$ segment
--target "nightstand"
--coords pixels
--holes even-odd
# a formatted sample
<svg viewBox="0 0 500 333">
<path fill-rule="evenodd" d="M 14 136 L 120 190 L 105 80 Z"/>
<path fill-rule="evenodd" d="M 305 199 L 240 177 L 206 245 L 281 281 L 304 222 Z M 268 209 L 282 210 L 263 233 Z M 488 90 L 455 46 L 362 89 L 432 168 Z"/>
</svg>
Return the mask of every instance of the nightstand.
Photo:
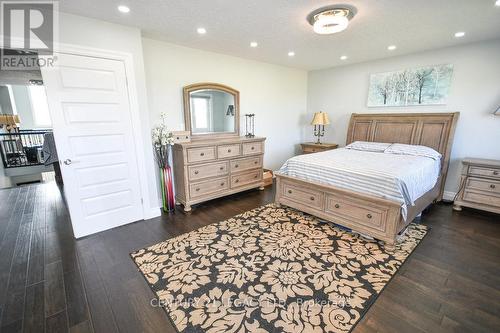
<svg viewBox="0 0 500 333">
<path fill-rule="evenodd" d="M 462 207 L 468 207 L 496 213 L 500 213 L 500 160 L 492 160 L 472 158 L 462 160 L 463 167 L 462 171 L 461 184 L 453 208 L 458 211 L 462 210 Z"/>
<path fill-rule="evenodd" d="M 338 144 L 330 143 L 323 143 L 319 144 L 312 142 L 309 142 L 305 143 L 301 143 L 302 151 L 305 154 L 312 153 L 321 152 L 338 148 Z"/>
</svg>

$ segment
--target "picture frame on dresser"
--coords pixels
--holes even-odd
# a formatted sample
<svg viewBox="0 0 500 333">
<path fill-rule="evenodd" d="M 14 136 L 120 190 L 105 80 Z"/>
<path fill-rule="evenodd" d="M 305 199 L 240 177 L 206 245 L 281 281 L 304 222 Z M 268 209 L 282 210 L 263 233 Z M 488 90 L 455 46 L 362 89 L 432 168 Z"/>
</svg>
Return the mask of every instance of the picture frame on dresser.
<svg viewBox="0 0 500 333">
<path fill-rule="evenodd" d="M 240 136 L 239 115 L 239 92 L 235 89 L 218 83 L 198 83 L 183 87 L 184 103 L 185 127 L 191 138 L 190 142 L 176 142 L 173 148 L 174 177 L 176 192 L 176 204 L 183 204 L 185 213 L 191 211 L 192 205 L 236 193 L 252 189 L 264 190 L 263 169 L 263 161 L 266 137 L 248 137 Z M 197 125 L 196 120 L 204 117 Z M 193 102 L 193 98 L 200 100 Z"/>
</svg>

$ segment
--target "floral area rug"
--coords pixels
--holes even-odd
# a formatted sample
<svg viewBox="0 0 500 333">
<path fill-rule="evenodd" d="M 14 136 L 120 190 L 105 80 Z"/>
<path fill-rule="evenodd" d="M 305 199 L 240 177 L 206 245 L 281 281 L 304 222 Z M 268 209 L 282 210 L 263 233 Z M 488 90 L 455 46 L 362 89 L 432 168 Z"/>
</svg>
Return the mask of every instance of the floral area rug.
<svg viewBox="0 0 500 333">
<path fill-rule="evenodd" d="M 387 283 L 426 234 L 428 227 L 412 223 L 393 253 L 386 252 L 378 243 L 296 210 L 269 204 L 234 217 L 225 221 L 207 226 L 132 253 L 131 256 L 157 296 L 157 305 L 164 307 L 179 332 L 319 332 L 349 332 L 367 310 Z"/>
</svg>

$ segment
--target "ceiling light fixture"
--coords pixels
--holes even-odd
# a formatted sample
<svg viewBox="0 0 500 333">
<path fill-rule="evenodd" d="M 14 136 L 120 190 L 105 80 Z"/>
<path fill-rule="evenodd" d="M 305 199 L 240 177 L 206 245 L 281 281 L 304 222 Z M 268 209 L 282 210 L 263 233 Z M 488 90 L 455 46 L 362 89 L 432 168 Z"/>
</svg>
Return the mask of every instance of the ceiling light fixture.
<svg viewBox="0 0 500 333">
<path fill-rule="evenodd" d="M 495 5 L 496 6 L 500 7 L 500 0 L 496 0 Z"/>
<path fill-rule="evenodd" d="M 128 13 L 130 12 L 130 8 L 124 5 L 120 5 L 119 7 L 118 5 L 118 10 L 123 13 Z"/>
<path fill-rule="evenodd" d="M 205 32 L 207 32 L 205 28 L 201 27 L 197 28 L 197 33 L 202 35 L 205 34 L 207 33 Z"/>
<path fill-rule="evenodd" d="M 397 48 L 396 45 L 391 45 L 386 48 L 390 51 L 396 50 L 395 49 Z"/>
<path fill-rule="evenodd" d="M 340 60 L 346 60 L 349 58 L 345 55 L 344 55 L 340 57 Z"/>
<path fill-rule="evenodd" d="M 254 48 L 258 46 L 258 43 L 256 42 L 251 42 L 250 45 L 253 49 Z"/>
<path fill-rule="evenodd" d="M 356 8 L 351 6 L 342 5 L 340 6 L 334 6 L 324 7 L 316 10 L 312 12 L 307 16 L 307 20 L 313 27 L 314 32 L 321 34 L 331 34 L 340 32 L 346 29 L 349 23 L 349 20 L 353 18 L 356 13 Z"/>
<path fill-rule="evenodd" d="M 295 56 L 295 52 L 291 51 L 289 53 L 288 51 L 288 56 L 291 57 Z"/>
<path fill-rule="evenodd" d="M 453 35 L 457 38 L 460 38 L 465 36 L 465 32 L 457 32 Z"/>
</svg>

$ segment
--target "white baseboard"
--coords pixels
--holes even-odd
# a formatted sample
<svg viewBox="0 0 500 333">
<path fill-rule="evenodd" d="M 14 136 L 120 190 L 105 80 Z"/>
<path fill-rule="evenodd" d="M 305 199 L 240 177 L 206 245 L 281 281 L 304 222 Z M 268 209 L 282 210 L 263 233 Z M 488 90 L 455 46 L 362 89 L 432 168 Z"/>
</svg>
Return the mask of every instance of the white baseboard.
<svg viewBox="0 0 500 333">
<path fill-rule="evenodd" d="M 455 197 L 456 193 L 454 192 L 448 191 L 444 191 L 443 194 L 443 199 L 446 200 L 453 201 Z"/>
<path fill-rule="evenodd" d="M 161 216 L 161 207 L 154 207 L 156 208 L 151 208 L 147 210 L 145 210 L 144 217 L 145 220 L 154 218 L 160 216 Z"/>
</svg>

